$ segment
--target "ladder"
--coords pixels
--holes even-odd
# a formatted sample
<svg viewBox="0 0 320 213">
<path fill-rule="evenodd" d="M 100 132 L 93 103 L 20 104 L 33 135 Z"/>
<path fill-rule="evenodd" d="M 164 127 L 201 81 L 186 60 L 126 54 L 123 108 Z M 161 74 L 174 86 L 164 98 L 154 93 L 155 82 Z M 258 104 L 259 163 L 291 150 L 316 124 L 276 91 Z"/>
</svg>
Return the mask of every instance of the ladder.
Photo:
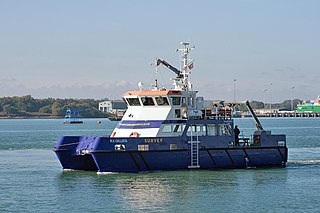
<svg viewBox="0 0 320 213">
<path fill-rule="evenodd" d="M 191 129 L 190 140 L 188 142 L 190 145 L 190 166 L 189 164 L 188 168 L 200 168 L 199 161 L 199 144 L 200 142 L 198 136 L 198 132 L 196 135 L 196 141 L 193 140 L 192 131 L 192 127 Z"/>
</svg>

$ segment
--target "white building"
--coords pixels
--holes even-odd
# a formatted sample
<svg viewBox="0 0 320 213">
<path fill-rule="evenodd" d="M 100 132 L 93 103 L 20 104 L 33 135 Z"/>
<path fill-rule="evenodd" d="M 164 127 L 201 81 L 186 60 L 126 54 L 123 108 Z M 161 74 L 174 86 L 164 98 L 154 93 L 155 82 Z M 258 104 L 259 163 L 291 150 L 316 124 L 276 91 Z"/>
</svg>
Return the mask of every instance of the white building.
<svg viewBox="0 0 320 213">
<path fill-rule="evenodd" d="M 126 103 L 124 101 L 120 100 L 105 100 L 107 101 L 99 102 L 99 111 L 110 113 L 117 114 L 115 115 L 122 114 L 126 111 L 127 107 Z"/>
</svg>

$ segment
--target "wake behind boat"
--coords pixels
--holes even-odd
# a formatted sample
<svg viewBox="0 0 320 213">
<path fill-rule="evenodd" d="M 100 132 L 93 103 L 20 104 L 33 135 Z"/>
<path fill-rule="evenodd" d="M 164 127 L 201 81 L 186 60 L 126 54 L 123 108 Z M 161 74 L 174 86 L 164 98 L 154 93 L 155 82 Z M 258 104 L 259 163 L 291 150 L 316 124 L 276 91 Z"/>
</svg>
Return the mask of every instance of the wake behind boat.
<svg viewBox="0 0 320 213">
<path fill-rule="evenodd" d="M 62 136 L 57 142 L 54 149 L 63 169 L 90 170 L 101 172 L 139 172 L 156 170 L 203 169 L 230 168 L 265 167 L 277 166 L 286 167 L 288 152 L 285 135 L 272 135 L 270 131 L 265 131 L 253 111 L 248 102 L 244 102 L 255 119 L 257 130 L 248 138 L 239 138 L 239 133 L 234 126 L 234 122 L 231 116 L 205 109 L 203 97 L 197 97 L 192 85 L 189 81 L 190 71 L 193 67 L 193 61 L 188 58 L 188 54 L 192 49 L 187 42 L 182 42 L 182 48 L 178 49 L 182 54 L 182 70 L 177 69 L 164 60 L 158 59 L 156 65 L 163 65 L 175 73 L 176 77 L 172 79 L 174 89 L 158 89 L 157 80 L 154 88 L 146 91 L 140 83 L 139 90 L 129 91 L 122 95 L 128 106 L 127 111 L 110 136 L 105 137 L 73 136 Z"/>
</svg>

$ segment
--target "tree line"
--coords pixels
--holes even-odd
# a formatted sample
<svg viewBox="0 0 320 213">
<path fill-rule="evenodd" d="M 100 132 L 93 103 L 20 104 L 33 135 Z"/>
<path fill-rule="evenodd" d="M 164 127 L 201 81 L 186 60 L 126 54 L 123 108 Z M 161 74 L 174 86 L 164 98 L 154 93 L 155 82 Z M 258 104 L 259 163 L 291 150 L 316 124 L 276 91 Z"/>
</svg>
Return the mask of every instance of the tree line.
<svg viewBox="0 0 320 213">
<path fill-rule="evenodd" d="M 296 109 L 298 104 L 302 103 L 302 100 L 298 99 L 293 99 L 295 100 L 286 100 L 281 103 L 273 103 L 270 107 L 270 103 L 264 103 L 260 101 L 251 101 L 250 104 L 253 109 L 264 109 L 262 108 L 270 109 L 268 108 L 284 110 L 290 111 L 292 108 L 293 106 L 293 109 Z"/>
<path fill-rule="evenodd" d="M 30 95 L 18 97 L 19 96 L 8 97 L 4 97 L 0 98 L 0 117 L 60 117 L 64 116 L 68 108 L 74 108 L 80 111 L 81 117 L 85 117 L 89 118 L 96 117 L 106 117 L 103 113 L 98 110 L 98 103 L 103 100 L 85 99 L 76 99 L 68 98 L 70 99 L 48 98 L 40 99 L 34 98 Z"/>
<path fill-rule="evenodd" d="M 34 98 L 30 95 L 29 95 L 18 97 L 19 96 L 10 97 L 4 97 L 0 98 L 0 117 L 60 117 L 64 116 L 68 108 L 73 108 L 79 110 L 81 117 L 91 118 L 96 117 L 105 117 L 107 116 L 98 110 L 98 104 L 103 100 L 85 99 L 74 99 L 70 98 L 68 99 L 50 98 L 40 99 Z M 291 110 L 291 100 L 287 100 L 281 103 L 276 103 L 271 106 L 274 109 L 282 109 Z M 270 108 L 270 103 L 268 104 L 258 101 L 251 101 L 250 103 L 253 109 Z M 302 101 L 298 99 L 293 99 L 293 105 L 296 109 L 296 105 Z M 245 105 L 239 109 L 246 112 Z"/>
</svg>

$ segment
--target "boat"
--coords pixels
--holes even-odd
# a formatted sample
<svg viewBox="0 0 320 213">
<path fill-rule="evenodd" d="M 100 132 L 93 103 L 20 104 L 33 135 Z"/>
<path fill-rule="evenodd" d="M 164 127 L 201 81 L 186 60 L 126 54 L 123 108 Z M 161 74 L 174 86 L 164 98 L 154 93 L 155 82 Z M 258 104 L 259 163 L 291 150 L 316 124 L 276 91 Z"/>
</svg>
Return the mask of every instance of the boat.
<svg viewBox="0 0 320 213">
<path fill-rule="evenodd" d="M 66 116 L 65 114 L 64 124 L 82 124 L 83 122 L 84 121 L 80 120 L 80 112 L 76 109 L 72 109 L 70 108 L 66 110 Z"/>
<path fill-rule="evenodd" d="M 319 113 L 320 111 L 320 96 L 318 96 L 315 100 L 305 101 L 304 100 L 302 104 L 298 104 L 297 106 L 297 110 L 296 111 L 300 113 Z"/>
<path fill-rule="evenodd" d="M 138 89 L 126 92 L 123 97 L 128 106 L 127 111 L 109 136 L 63 136 L 57 141 L 53 150 L 61 163 L 63 169 L 82 170 L 93 170 L 101 173 L 118 172 L 144 172 L 158 170 L 220 169 L 237 168 L 280 167 L 285 167 L 287 162 L 288 150 L 286 143 L 286 136 L 282 134 L 274 134 L 264 129 L 251 107 L 248 101 L 240 102 L 247 106 L 252 115 L 256 125 L 256 130 L 248 137 L 239 136 L 238 131 L 234 131 L 234 121 L 229 111 L 215 109 L 209 110 L 205 108 L 203 97 L 197 97 L 197 91 L 193 90 L 193 86 L 189 79 L 194 61 L 189 59 L 188 54 L 195 48 L 190 46 L 188 42 L 181 42 L 181 47 L 177 51 L 181 51 L 181 69 L 176 68 L 164 60 L 158 58 L 155 64 L 156 70 L 161 64 L 172 71 L 175 75 L 172 89 L 159 88 L 156 78 L 153 88 L 144 89 L 143 84 L 138 83 Z M 221 101 L 220 105 L 230 105 L 231 103 Z"/>
<path fill-rule="evenodd" d="M 107 118 L 111 121 L 121 121 L 122 120 L 122 116 L 112 116 Z"/>
</svg>

